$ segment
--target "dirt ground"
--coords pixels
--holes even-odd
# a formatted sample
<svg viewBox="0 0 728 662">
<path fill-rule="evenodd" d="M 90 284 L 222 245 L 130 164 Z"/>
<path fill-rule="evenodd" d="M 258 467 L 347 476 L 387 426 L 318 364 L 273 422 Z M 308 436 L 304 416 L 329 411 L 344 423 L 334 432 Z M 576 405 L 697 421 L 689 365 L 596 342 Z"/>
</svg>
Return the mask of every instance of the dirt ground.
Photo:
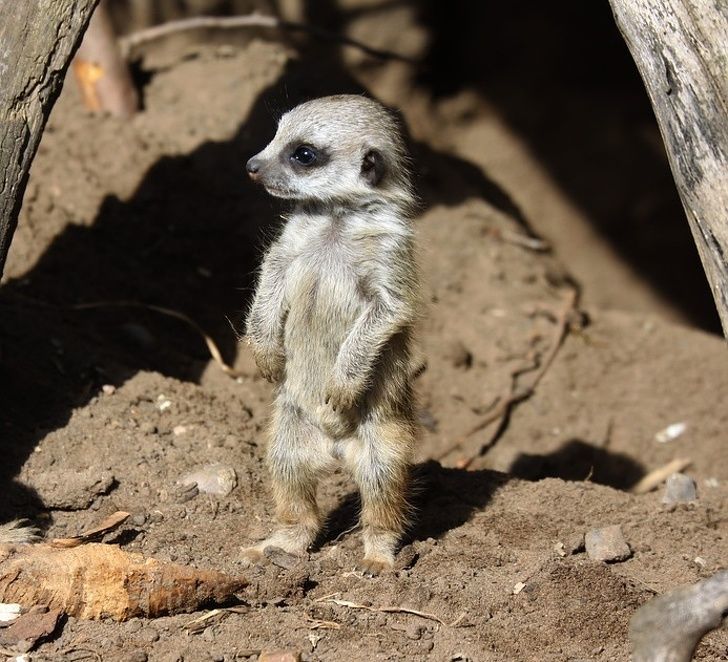
<svg viewBox="0 0 728 662">
<path fill-rule="evenodd" d="M 4 462 L 0 464 L 0 518 L 30 515 L 52 536 L 71 536 L 119 509 L 133 515 L 109 541 L 157 558 L 249 576 L 252 585 L 240 596 L 248 611 L 223 614 L 193 635 L 184 628 L 197 614 L 125 622 L 66 620 L 59 634 L 30 654 L 33 660 L 93 659 L 174 661 L 255 659 L 256 651 L 283 648 L 300 652 L 305 660 L 600 661 L 628 659 L 627 625 L 636 608 L 654 595 L 715 573 L 728 559 L 728 466 L 724 461 L 728 361 L 724 340 L 690 324 L 714 330 L 714 319 L 667 285 L 622 262 L 608 232 L 586 223 L 591 211 L 518 131 L 519 123 L 488 96 L 475 88 L 433 95 L 404 62 L 372 63 L 355 50 L 304 50 L 259 38 L 225 45 L 159 49 L 142 60 L 144 111 L 129 122 L 88 114 L 70 81 L 52 115 L 33 169 L 0 295 L 0 379 Z M 272 511 L 264 462 L 264 429 L 273 390 L 257 374 L 245 346 L 235 341 L 262 249 L 275 230 L 279 208 L 244 177 L 243 163 L 270 139 L 277 115 L 303 97 L 364 89 L 401 109 L 410 128 L 423 205 L 417 223 L 428 304 L 420 340 L 426 368 L 417 381 L 422 429 L 417 468 L 417 519 L 398 557 L 395 573 L 371 579 L 353 571 L 362 545 L 355 530 L 357 502 L 352 481 L 339 472 L 321 485 L 320 502 L 330 515 L 325 532 L 308 558 L 289 570 L 273 565 L 243 570 L 240 548 L 267 535 Z M 664 506 L 661 489 L 638 497 L 629 490 L 648 472 L 682 456 L 690 459 L 699 499 L 688 505 Z M 419 49 L 425 39 L 420 24 L 366 15 L 349 24 L 350 33 L 384 48 Z M 615 565 L 592 561 L 572 543 L 591 528 L 620 524 L 633 555 Z M 176 483 L 183 475 L 213 461 L 231 466 L 238 485 L 227 497 L 186 494 Z M 631 198 L 612 177 L 589 205 L 612 204 L 616 216 L 631 204 L 644 216 L 672 207 L 655 192 Z M 208 332 L 241 376 L 231 379 L 210 359 L 202 338 L 188 325 L 137 304 L 151 304 L 183 312 Z M 566 339 L 531 395 L 493 423 L 482 425 L 503 399 L 536 375 L 565 327 Z M 728 660 L 728 633 L 711 632 L 699 646 L 696 660 Z M 676 421 L 687 424 L 684 434 L 664 444 L 654 435 Z M 440 620 L 378 609 L 392 606 L 427 612 Z M 645 176 L 663 182 L 665 165 Z M 370 606 L 357 611 L 331 598 Z M 565 143 L 564 161 L 577 152 Z M 634 136 L 611 137 L 621 146 Z M 577 306 L 565 305 L 578 290 Z"/>
</svg>

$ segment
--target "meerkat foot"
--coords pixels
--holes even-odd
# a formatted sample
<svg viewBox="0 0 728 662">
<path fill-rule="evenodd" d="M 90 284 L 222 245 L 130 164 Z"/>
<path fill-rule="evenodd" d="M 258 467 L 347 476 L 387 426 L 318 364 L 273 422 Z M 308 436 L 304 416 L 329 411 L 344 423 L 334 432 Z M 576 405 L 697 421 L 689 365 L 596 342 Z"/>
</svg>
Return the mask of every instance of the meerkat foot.
<svg viewBox="0 0 728 662">
<path fill-rule="evenodd" d="M 243 548 L 241 552 L 241 561 L 244 567 L 249 567 L 262 564 L 265 559 L 263 551 L 259 546 L 253 546 L 251 547 Z"/>
<path fill-rule="evenodd" d="M 372 577 L 392 571 L 394 567 L 394 559 L 392 558 L 370 555 L 366 555 L 357 565 L 357 569 L 363 573 L 366 576 Z"/>
</svg>

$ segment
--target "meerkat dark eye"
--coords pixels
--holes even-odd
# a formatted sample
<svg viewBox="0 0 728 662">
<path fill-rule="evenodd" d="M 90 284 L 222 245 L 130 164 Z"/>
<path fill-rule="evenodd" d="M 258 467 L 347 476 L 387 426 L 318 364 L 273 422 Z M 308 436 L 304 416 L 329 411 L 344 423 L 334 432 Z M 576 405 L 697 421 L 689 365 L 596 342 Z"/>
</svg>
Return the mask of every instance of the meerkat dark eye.
<svg viewBox="0 0 728 662">
<path fill-rule="evenodd" d="M 294 151 L 291 157 L 293 160 L 302 165 L 307 166 L 315 162 L 317 158 L 317 154 L 313 147 L 306 145 L 301 145 Z"/>
</svg>

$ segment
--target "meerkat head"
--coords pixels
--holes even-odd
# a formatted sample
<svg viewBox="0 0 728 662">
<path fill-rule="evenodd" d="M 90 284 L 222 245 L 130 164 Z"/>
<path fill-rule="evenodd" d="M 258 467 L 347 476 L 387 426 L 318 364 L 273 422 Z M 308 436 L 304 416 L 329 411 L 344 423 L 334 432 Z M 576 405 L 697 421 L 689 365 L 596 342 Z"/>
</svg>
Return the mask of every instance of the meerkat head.
<svg viewBox="0 0 728 662">
<path fill-rule="evenodd" d="M 339 95 L 320 98 L 300 104 L 281 117 L 275 136 L 267 147 L 248 161 L 246 169 L 253 180 L 262 184 L 271 195 L 281 198 L 305 201 L 338 202 L 357 204 L 379 199 L 411 206 L 414 200 L 410 180 L 408 156 L 398 121 L 394 115 L 378 102 L 357 95 Z"/>
</svg>

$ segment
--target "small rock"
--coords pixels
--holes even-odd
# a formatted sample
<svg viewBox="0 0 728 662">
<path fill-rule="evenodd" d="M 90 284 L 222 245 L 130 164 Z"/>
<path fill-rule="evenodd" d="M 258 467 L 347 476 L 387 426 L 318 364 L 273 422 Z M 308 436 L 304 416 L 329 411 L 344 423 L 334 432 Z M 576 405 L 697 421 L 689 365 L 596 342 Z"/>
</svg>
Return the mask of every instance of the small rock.
<svg viewBox="0 0 728 662">
<path fill-rule="evenodd" d="M 288 650 L 278 650 L 274 651 L 262 651 L 258 659 L 258 662 L 300 662 L 301 658 L 300 653 Z"/>
<path fill-rule="evenodd" d="M 102 392 L 106 395 L 112 395 L 116 392 L 116 388 L 114 385 L 108 384 L 104 384 L 102 387 Z"/>
<path fill-rule="evenodd" d="M 618 525 L 614 525 L 600 529 L 596 529 L 588 532 L 585 537 L 585 545 L 586 551 L 589 557 L 594 560 L 609 562 L 616 562 L 628 559 L 631 555 L 631 551 L 623 536 L 621 529 Z"/>
<path fill-rule="evenodd" d="M 163 394 L 161 394 L 157 397 L 156 406 L 160 412 L 162 412 L 168 409 L 172 406 L 172 401 Z"/>
<path fill-rule="evenodd" d="M 514 585 L 512 593 L 517 596 L 526 586 L 527 585 L 523 582 L 519 582 Z"/>
<path fill-rule="evenodd" d="M 473 355 L 460 340 L 454 340 L 445 343 L 443 349 L 443 356 L 448 361 L 456 368 L 467 369 L 471 367 L 473 362 Z"/>
<path fill-rule="evenodd" d="M 407 627 L 405 631 L 407 637 L 412 640 L 417 640 L 421 639 L 424 632 L 426 628 L 423 625 L 415 623 L 410 623 Z"/>
<path fill-rule="evenodd" d="M 60 610 L 49 610 L 44 613 L 40 612 L 22 614 L 13 624 L 0 630 L 0 646 L 13 646 L 22 653 L 31 650 L 38 641 L 51 635 L 55 630 L 61 616 Z"/>
<path fill-rule="evenodd" d="M 151 644 L 159 640 L 160 636 L 156 629 L 149 627 L 145 627 L 140 630 L 137 636 L 138 640 L 146 644 Z"/>
<path fill-rule="evenodd" d="M 301 562 L 301 558 L 293 554 L 289 553 L 278 547 L 272 546 L 264 548 L 264 555 L 275 565 L 282 568 L 290 570 Z"/>
<path fill-rule="evenodd" d="M 37 490 L 42 501 L 50 508 L 55 508 L 63 510 L 83 510 L 90 507 L 98 496 L 108 494 L 116 484 L 114 474 L 91 467 L 85 470 L 78 471 L 56 470 L 37 473 Z"/>
<path fill-rule="evenodd" d="M 175 436 L 180 436 L 186 433 L 188 428 L 184 425 L 175 425 L 172 431 Z"/>
<path fill-rule="evenodd" d="M 178 487 L 174 494 L 175 500 L 179 503 L 185 503 L 193 499 L 198 495 L 200 490 L 195 482 L 190 483 L 185 483 L 179 486 Z"/>
<path fill-rule="evenodd" d="M 585 538 L 583 533 L 575 533 L 566 537 L 564 541 L 564 551 L 569 555 L 573 555 L 584 551 L 585 547 Z"/>
<path fill-rule="evenodd" d="M 235 470 L 232 467 L 218 463 L 214 463 L 206 466 L 183 477 L 179 482 L 183 485 L 188 485 L 196 483 L 197 489 L 201 492 L 223 496 L 227 496 L 235 487 L 237 483 L 237 478 Z"/>
<path fill-rule="evenodd" d="M 145 514 L 141 513 L 137 513 L 132 516 L 130 521 L 132 525 L 142 527 L 146 522 L 146 518 Z"/>
<path fill-rule="evenodd" d="M 143 421 L 140 425 L 139 429 L 142 433 L 147 434 L 156 434 L 158 430 L 157 426 L 150 421 Z"/>
<path fill-rule="evenodd" d="M 680 437 L 686 431 L 688 426 L 686 422 L 678 422 L 672 424 L 655 434 L 655 440 L 659 443 L 666 443 Z"/>
<path fill-rule="evenodd" d="M 674 473 L 667 479 L 663 497 L 661 502 L 666 504 L 681 503 L 687 503 L 697 500 L 696 484 L 694 480 L 685 474 L 679 473 Z"/>
</svg>

